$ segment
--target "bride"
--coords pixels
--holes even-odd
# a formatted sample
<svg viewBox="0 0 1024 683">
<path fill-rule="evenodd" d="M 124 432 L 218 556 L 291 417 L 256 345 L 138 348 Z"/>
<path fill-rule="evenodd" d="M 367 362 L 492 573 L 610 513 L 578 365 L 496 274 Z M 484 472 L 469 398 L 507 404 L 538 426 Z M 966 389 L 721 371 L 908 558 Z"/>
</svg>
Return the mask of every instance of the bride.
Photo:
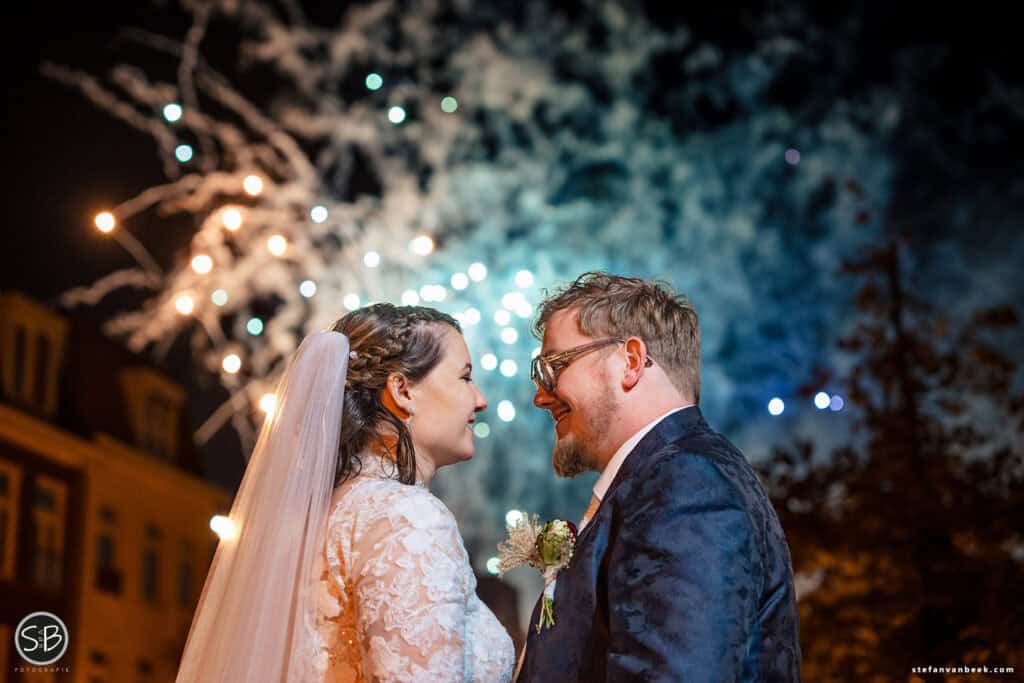
<svg viewBox="0 0 1024 683">
<path fill-rule="evenodd" d="M 219 543 L 192 623 L 176 681 L 323 683 L 375 681 L 510 681 L 514 648 L 507 633 L 475 593 L 476 582 L 452 513 L 426 488 L 437 468 L 473 458 L 473 416 L 487 407 L 486 399 L 472 382 L 469 352 L 454 318 L 430 308 L 376 304 L 344 315 L 330 330 L 306 337 L 290 361 L 278 385 L 276 409 L 262 429 L 229 515 L 235 530 Z"/>
</svg>

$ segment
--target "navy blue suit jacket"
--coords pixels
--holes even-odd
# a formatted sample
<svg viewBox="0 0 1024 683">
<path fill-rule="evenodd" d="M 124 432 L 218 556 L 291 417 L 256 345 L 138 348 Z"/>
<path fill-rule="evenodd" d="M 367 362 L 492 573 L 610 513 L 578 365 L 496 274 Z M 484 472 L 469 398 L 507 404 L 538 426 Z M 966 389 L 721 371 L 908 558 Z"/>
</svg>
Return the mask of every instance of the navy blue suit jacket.
<svg viewBox="0 0 1024 683">
<path fill-rule="evenodd" d="M 531 620 L 519 683 L 655 681 L 678 683 L 725 682 L 791 682 L 800 680 L 797 612 L 790 556 L 779 520 L 760 481 L 742 454 L 724 437 L 710 429 L 695 406 L 667 416 L 645 436 L 626 459 L 589 524 L 580 533 L 571 565 L 557 576 L 554 600 L 555 625 L 537 633 L 539 601 Z"/>
</svg>

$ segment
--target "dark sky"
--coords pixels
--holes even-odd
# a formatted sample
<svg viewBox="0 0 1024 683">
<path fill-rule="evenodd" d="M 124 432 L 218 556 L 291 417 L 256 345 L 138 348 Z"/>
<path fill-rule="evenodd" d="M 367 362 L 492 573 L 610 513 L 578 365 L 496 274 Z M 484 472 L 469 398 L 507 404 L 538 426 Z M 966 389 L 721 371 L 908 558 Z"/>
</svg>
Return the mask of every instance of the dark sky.
<svg viewBox="0 0 1024 683">
<path fill-rule="evenodd" d="M 89 104 L 81 95 L 42 76 L 39 66 L 44 59 L 101 74 L 129 47 L 118 36 L 123 25 L 159 28 L 163 19 L 167 30 L 177 29 L 173 12 L 156 9 L 147 2 L 106 1 L 97 3 L 67 2 L 27 4 L 16 11 L 8 4 L 4 10 L 5 38 L 3 42 L 4 142 L 6 161 L 3 167 L 6 202 L 4 257 L 0 288 L 21 290 L 46 301 L 72 286 L 87 283 L 112 270 L 133 263 L 120 247 L 91 228 L 94 213 L 128 198 L 145 187 L 163 180 L 151 140 Z M 162 257 L 170 252 L 168 241 L 157 235 L 147 235 L 147 243 L 155 243 Z"/>
</svg>

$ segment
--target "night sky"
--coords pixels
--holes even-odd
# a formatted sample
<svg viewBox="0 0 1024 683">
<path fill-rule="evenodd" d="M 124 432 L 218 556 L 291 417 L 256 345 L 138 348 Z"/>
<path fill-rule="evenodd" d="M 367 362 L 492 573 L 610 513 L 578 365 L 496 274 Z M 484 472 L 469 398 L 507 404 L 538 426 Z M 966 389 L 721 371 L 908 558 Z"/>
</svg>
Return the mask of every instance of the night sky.
<svg viewBox="0 0 1024 683">
<path fill-rule="evenodd" d="M 163 179 L 152 140 L 90 105 L 81 95 L 40 75 L 39 66 L 45 59 L 99 75 L 128 55 L 137 54 L 142 67 L 161 66 L 160 62 L 125 36 L 124 28 L 135 27 L 179 38 L 188 24 L 174 4 L 106 0 L 99 3 L 61 2 L 8 4 L 3 11 L 5 26 L 3 81 L 6 221 L 1 287 L 20 289 L 46 301 L 75 285 L 87 283 L 110 271 L 133 263 L 117 244 L 98 235 L 91 225 L 92 215 Z M 990 69 L 1019 73 L 1019 61 L 1011 31 L 1012 22 L 1003 21 L 994 6 L 961 14 L 936 3 L 926 10 L 880 3 L 831 3 L 827 12 L 837 18 L 858 14 L 876 37 L 874 44 L 862 46 L 863 55 L 877 55 L 876 67 L 881 73 L 890 51 L 906 44 L 947 45 L 962 69 L 946 82 L 920 85 L 940 89 L 951 102 L 976 95 L 978 75 Z M 696 32 L 726 36 L 758 20 L 754 4 L 724 8 L 689 8 L 672 12 L 648 3 L 664 21 L 685 20 Z M 165 222 L 145 231 L 144 241 L 160 262 L 166 266 L 191 232 L 191 226 Z M 218 50 L 216 43 L 209 41 L 203 51 Z M 332 9 L 323 9 L 323 19 L 331 19 Z"/>
<path fill-rule="evenodd" d="M 174 61 L 161 59 L 131 40 L 124 29 L 133 27 L 179 38 L 189 25 L 174 3 L 118 2 L 93 3 L 49 3 L 5 9 L 6 39 L 4 43 L 5 140 L 6 236 L 0 289 L 17 289 L 51 304 L 66 289 L 92 282 L 108 272 L 134 264 L 119 244 L 98 234 L 91 224 L 94 214 L 164 180 L 152 140 L 94 107 L 80 94 L 42 76 L 39 67 L 44 59 L 102 76 L 117 62 L 136 63 L 155 75 L 172 80 Z M 953 110 L 983 93 L 986 72 L 1019 77 L 1011 22 L 983 9 L 959 15 L 936 4 L 925 11 L 896 7 L 894 3 L 847 4 L 831 5 L 818 20 L 825 25 L 859 17 L 870 39 L 855 51 L 863 64 L 862 81 L 885 78 L 895 51 L 908 45 L 947 46 L 953 67 L 940 81 L 918 83 Z M 712 36 L 721 44 L 742 40 L 745 32 L 759 20 L 759 12 L 752 4 L 743 9 L 708 7 L 667 12 L 656 3 L 648 3 L 649 12 L 665 23 L 684 21 L 696 35 Z M 146 219 L 133 221 L 132 230 L 166 268 L 172 266 L 195 227 L 186 219 L 156 220 L 148 213 Z M 994 156 L 988 147 L 955 150 L 963 162 L 1003 175 L 1016 159 L 1008 132 L 1004 155 Z M 234 45 L 217 41 L 215 28 L 202 49 L 220 69 L 229 69 Z M 78 308 L 74 314 L 100 321 L 118 304 L 138 304 L 130 294 L 114 296 L 99 308 Z M 329 22 L 337 17 L 338 8 L 322 7 L 312 11 L 314 19 Z M 195 388 L 181 359 L 169 368 L 184 383 Z M 781 93 L 779 97 L 799 97 L 804 75 L 796 74 L 789 80 L 794 94 Z M 259 82 L 259 73 L 237 74 L 250 93 Z M 859 88 L 863 83 L 837 83 L 836 88 Z M 202 407 L 214 399 L 192 394 Z M 982 267 L 991 252 L 983 252 L 975 262 Z"/>
</svg>

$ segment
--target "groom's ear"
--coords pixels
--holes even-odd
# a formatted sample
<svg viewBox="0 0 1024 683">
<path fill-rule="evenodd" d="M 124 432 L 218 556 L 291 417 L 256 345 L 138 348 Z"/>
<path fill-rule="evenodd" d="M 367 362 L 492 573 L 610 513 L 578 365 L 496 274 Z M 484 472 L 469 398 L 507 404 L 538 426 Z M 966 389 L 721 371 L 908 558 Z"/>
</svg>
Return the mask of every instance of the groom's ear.
<svg viewBox="0 0 1024 683">
<path fill-rule="evenodd" d="M 412 387 L 408 379 L 400 374 L 394 373 L 389 375 L 381 396 L 383 405 L 394 414 L 403 420 L 412 415 Z"/>
<path fill-rule="evenodd" d="M 623 371 L 622 380 L 622 386 L 625 391 L 629 391 L 638 383 L 644 372 L 647 355 L 647 349 L 643 340 L 634 336 L 627 339 L 624 345 L 626 363 Z"/>
</svg>

